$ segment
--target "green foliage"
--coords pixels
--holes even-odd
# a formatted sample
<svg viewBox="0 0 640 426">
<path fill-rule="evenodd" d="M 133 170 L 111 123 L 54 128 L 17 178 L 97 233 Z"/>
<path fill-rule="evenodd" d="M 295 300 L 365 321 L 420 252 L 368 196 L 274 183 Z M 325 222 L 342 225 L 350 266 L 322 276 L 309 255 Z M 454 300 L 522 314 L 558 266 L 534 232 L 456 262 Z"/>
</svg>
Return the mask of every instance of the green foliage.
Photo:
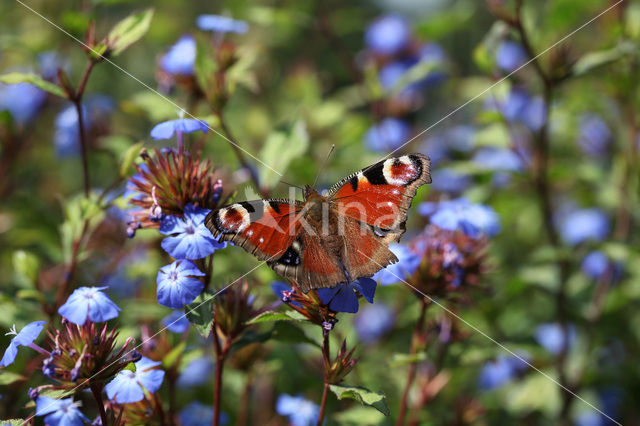
<svg viewBox="0 0 640 426">
<path fill-rule="evenodd" d="M 356 400 L 362 404 L 373 407 L 386 416 L 391 415 L 387 405 L 384 393 L 371 391 L 363 387 L 358 386 L 340 385 L 330 385 L 330 389 L 336 396 L 339 400 L 346 398 Z"/>
<path fill-rule="evenodd" d="M 188 320 L 193 324 L 200 335 L 206 339 L 210 337 L 213 325 L 213 293 L 205 291 L 196 298 L 192 304 L 185 306 L 185 310 Z"/>
<path fill-rule="evenodd" d="M 52 83 L 45 80 L 41 77 L 35 74 L 16 72 L 11 72 L 6 74 L 0 75 L 0 82 L 7 84 L 29 83 L 34 85 L 47 92 L 59 97 L 66 98 L 67 96 L 62 88 Z"/>
<path fill-rule="evenodd" d="M 134 43 L 141 39 L 148 31 L 154 13 L 154 9 L 147 9 L 141 12 L 133 14 L 124 19 L 115 25 L 109 33 L 107 37 L 107 43 L 109 51 L 115 56 L 117 56 Z"/>
<path fill-rule="evenodd" d="M 260 177 L 267 187 L 272 187 L 282 178 L 273 171 L 276 170 L 280 173 L 284 173 L 292 161 L 305 153 L 308 148 L 310 139 L 304 121 L 296 121 L 287 132 L 281 131 L 276 131 L 270 134 L 264 144 L 258 156 L 264 164 L 260 164 Z"/>
</svg>

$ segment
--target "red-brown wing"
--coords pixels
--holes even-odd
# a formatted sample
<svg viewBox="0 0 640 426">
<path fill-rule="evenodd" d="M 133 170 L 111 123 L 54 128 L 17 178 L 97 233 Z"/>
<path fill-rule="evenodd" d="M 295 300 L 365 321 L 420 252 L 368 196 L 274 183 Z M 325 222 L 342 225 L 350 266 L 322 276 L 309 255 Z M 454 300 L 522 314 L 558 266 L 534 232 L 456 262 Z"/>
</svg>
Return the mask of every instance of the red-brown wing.
<svg viewBox="0 0 640 426">
<path fill-rule="evenodd" d="M 403 233 L 408 209 L 419 186 L 431 182 L 430 171 L 430 161 L 428 157 L 420 153 L 416 153 L 381 161 L 345 178 L 329 190 L 328 197 L 335 212 L 371 226 L 374 232 L 386 235 L 390 232 L 398 234 L 396 240 Z"/>
<path fill-rule="evenodd" d="M 211 212 L 205 220 L 205 224 L 212 233 L 221 241 L 230 241 L 240 246 L 260 260 L 270 260 L 277 259 L 284 255 L 292 244 L 300 230 L 300 224 L 298 214 L 302 209 L 302 203 L 297 201 L 279 200 L 258 200 L 234 204 Z"/>
</svg>

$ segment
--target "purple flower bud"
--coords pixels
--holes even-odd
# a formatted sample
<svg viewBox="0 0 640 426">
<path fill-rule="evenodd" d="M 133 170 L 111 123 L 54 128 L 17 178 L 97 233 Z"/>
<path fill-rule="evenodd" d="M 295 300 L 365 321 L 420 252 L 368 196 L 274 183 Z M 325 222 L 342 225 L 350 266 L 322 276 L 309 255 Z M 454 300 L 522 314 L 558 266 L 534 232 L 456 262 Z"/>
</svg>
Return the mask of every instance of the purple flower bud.
<svg viewBox="0 0 640 426">
<path fill-rule="evenodd" d="M 28 395 L 30 399 L 35 401 L 36 399 L 39 395 L 39 388 L 29 388 L 28 393 Z"/>
</svg>

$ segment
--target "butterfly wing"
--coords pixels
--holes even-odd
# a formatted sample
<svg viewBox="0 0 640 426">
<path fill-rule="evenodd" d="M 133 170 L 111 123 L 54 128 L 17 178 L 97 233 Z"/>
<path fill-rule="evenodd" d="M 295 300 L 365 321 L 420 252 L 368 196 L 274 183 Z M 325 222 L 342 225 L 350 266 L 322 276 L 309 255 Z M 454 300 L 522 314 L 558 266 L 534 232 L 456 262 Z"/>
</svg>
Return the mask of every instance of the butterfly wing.
<svg viewBox="0 0 640 426">
<path fill-rule="evenodd" d="M 302 210 L 302 205 L 299 201 L 279 200 L 257 200 L 238 203 L 210 212 L 205 220 L 205 224 L 215 237 L 222 241 L 230 241 L 241 247 L 261 260 L 270 261 L 284 256 L 299 232 L 300 226 L 297 214 Z"/>
<path fill-rule="evenodd" d="M 397 258 L 388 249 L 388 244 L 399 240 L 404 232 L 408 210 L 419 186 L 431 182 L 429 158 L 422 154 L 416 153 L 384 160 L 346 177 L 331 188 L 328 194 L 333 211 L 344 230 L 346 248 L 342 256 L 344 264 L 353 278 L 372 275 L 383 267 L 396 262 Z"/>
</svg>

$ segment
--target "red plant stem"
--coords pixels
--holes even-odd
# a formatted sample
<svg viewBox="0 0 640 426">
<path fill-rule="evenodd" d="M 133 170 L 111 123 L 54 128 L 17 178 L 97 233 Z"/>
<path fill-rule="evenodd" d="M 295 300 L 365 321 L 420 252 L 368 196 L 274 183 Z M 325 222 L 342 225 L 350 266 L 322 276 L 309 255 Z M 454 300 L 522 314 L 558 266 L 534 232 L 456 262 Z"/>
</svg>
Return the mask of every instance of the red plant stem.
<svg viewBox="0 0 640 426">
<path fill-rule="evenodd" d="M 409 365 L 406 382 L 402 397 L 400 408 L 396 422 L 396 426 L 400 426 L 404 425 L 408 404 L 408 400 L 409 392 L 416 375 L 416 363 L 412 361 Z M 427 300 L 423 299 L 421 301 L 421 309 L 419 317 L 415 325 L 412 337 L 410 351 L 410 355 L 415 355 L 417 352 L 419 344 L 424 327 L 427 308 L 429 304 Z"/>
<path fill-rule="evenodd" d="M 95 61 L 90 60 L 86 68 L 79 85 L 74 95 L 69 97 L 74 105 L 77 113 L 79 133 L 81 148 L 82 163 L 83 171 L 84 191 L 85 197 L 89 197 L 90 186 L 90 182 L 88 160 L 88 147 L 84 125 L 83 111 L 82 106 L 82 100 L 89 76 L 95 64 Z"/>
<path fill-rule="evenodd" d="M 213 409 L 214 407 L 214 415 L 212 425 L 215 426 L 219 426 L 220 422 L 220 406 L 222 387 L 222 382 L 224 365 L 228 351 L 231 348 L 226 340 L 224 346 L 221 345 L 218 336 L 216 324 L 214 320 L 212 335 L 213 333 L 214 348 L 216 355 L 215 373 L 214 394 Z"/>
<path fill-rule="evenodd" d="M 104 403 L 102 397 L 102 386 L 91 381 L 90 388 L 98 406 L 98 408 L 102 424 L 103 425 L 107 425 L 109 424 L 107 415 L 104 407 Z"/>
<path fill-rule="evenodd" d="M 322 425 L 324 418 L 328 392 L 330 384 L 328 382 L 328 373 L 331 365 L 330 358 L 330 352 L 329 331 L 323 329 L 323 334 L 322 355 L 323 359 L 324 381 L 323 391 L 317 423 L 318 426 Z"/>
</svg>

